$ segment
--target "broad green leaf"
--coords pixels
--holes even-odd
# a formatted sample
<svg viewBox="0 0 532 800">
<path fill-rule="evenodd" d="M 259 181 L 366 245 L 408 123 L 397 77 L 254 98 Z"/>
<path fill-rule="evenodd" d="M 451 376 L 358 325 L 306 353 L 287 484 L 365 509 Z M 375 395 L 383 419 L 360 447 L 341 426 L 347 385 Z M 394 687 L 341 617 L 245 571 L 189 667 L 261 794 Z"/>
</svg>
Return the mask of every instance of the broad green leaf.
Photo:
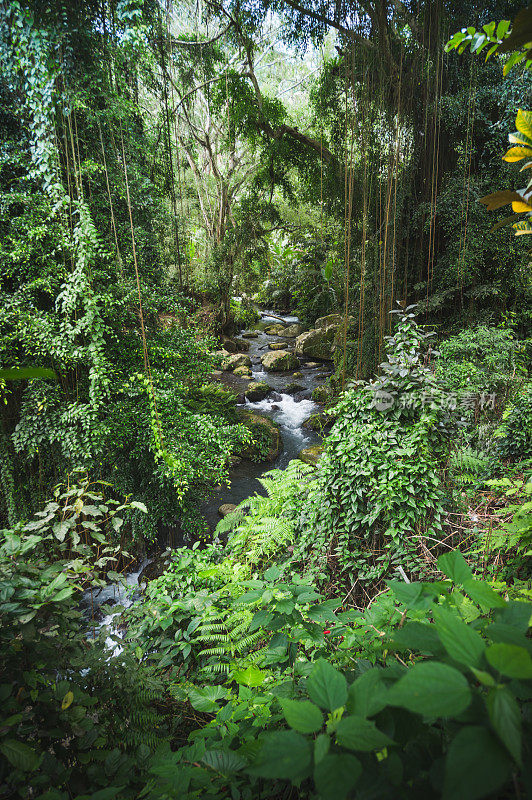
<svg viewBox="0 0 532 800">
<path fill-rule="evenodd" d="M 206 686 L 203 688 L 191 688 L 187 690 L 187 696 L 192 706 L 198 711 L 206 713 L 218 712 L 220 707 L 215 701 L 227 698 L 227 691 L 224 687 L 218 686 Z"/>
<path fill-rule="evenodd" d="M 423 653 L 437 654 L 443 652 L 443 646 L 438 636 L 434 625 L 427 623 L 411 622 L 406 624 L 403 628 L 394 631 L 391 645 L 394 649 L 401 650 L 407 649 L 417 651 Z"/>
<path fill-rule="evenodd" d="M 476 800 L 487 795 L 493 796 L 506 780 L 510 772 L 510 762 L 505 752 L 488 730 L 480 726 L 467 726 L 460 730 L 450 745 L 445 765 L 445 773 L 443 793 L 443 800 Z"/>
<path fill-rule="evenodd" d="M 343 746 L 358 751 L 367 752 L 380 749 L 395 742 L 377 728 L 372 721 L 353 715 L 341 719 L 337 726 L 336 735 L 337 742 Z"/>
<path fill-rule="evenodd" d="M 302 736 L 294 731 L 278 731 L 264 735 L 261 744 L 261 748 L 255 761 L 249 770 L 252 774 L 266 778 L 282 778 L 289 779 L 298 777 L 310 766 L 311 758 L 310 743 Z"/>
<path fill-rule="evenodd" d="M 375 667 L 368 670 L 361 676 L 354 681 L 349 688 L 346 706 L 349 713 L 365 718 L 374 715 L 384 708 L 387 704 L 386 697 L 387 690 L 381 679 L 382 675 L 381 670 Z"/>
<path fill-rule="evenodd" d="M 314 777 L 315 785 L 321 800 L 342 800 L 351 792 L 362 772 L 362 766 L 360 762 L 355 756 L 348 754 L 329 754 L 316 764 L 314 771 Z"/>
<path fill-rule="evenodd" d="M 530 140 L 530 144 L 532 144 L 532 112 L 521 109 L 518 109 L 516 119 L 516 127 L 518 131 L 526 136 Z"/>
<path fill-rule="evenodd" d="M 495 607 L 504 607 L 507 602 L 491 588 L 486 582 L 470 579 L 463 582 L 464 592 L 485 611 Z"/>
<path fill-rule="evenodd" d="M 465 580 L 473 578 L 472 572 L 460 551 L 455 550 L 440 556 L 437 561 L 438 567 L 443 573 L 457 584 L 462 584 Z"/>
<path fill-rule="evenodd" d="M 145 504 L 139 501 L 134 500 L 129 503 L 131 507 L 139 510 L 146 514 L 148 513 L 148 510 Z"/>
<path fill-rule="evenodd" d="M 318 707 L 309 701 L 297 701 L 286 698 L 280 700 L 284 715 L 287 722 L 290 727 L 300 732 L 309 734 L 319 731 L 323 724 L 323 716 Z"/>
<path fill-rule="evenodd" d="M 310 699 L 321 708 L 332 711 L 344 705 L 347 698 L 347 684 L 344 675 L 335 669 L 329 662 L 322 658 L 319 658 L 307 680 L 306 686 Z"/>
<path fill-rule="evenodd" d="M 496 643 L 487 648 L 486 653 L 486 657 L 491 666 L 507 677 L 519 679 L 532 679 L 532 658 L 525 648 L 510 644 L 502 643 Z"/>
<path fill-rule="evenodd" d="M 398 601 L 408 607 L 414 606 L 421 595 L 422 589 L 422 583 L 412 583 L 408 584 L 400 581 L 388 581 L 387 584 L 395 596 Z"/>
<path fill-rule="evenodd" d="M 236 682 L 250 687 L 254 687 L 262 685 L 266 677 L 266 673 L 253 666 L 249 666 L 244 670 L 234 670 L 233 677 Z"/>
<path fill-rule="evenodd" d="M 493 727 L 502 741 L 517 763 L 521 764 L 522 758 L 522 734 L 521 711 L 515 698 L 507 687 L 499 686 L 490 690 L 487 700 L 488 711 Z"/>
<path fill-rule="evenodd" d="M 61 706 L 62 710 L 65 710 L 69 708 L 72 703 L 74 699 L 74 695 L 72 691 L 68 691 L 63 698 Z"/>
<path fill-rule="evenodd" d="M 465 710 L 471 702 L 471 692 L 466 678 L 456 669 L 448 665 L 436 662 L 420 662 L 413 665 L 388 692 L 388 704 L 400 706 L 428 717 L 446 717 L 455 716 Z"/>
<path fill-rule="evenodd" d="M 510 26 L 510 20 L 503 20 L 498 23 L 496 33 L 496 37 L 501 40 L 507 33 Z"/>
<path fill-rule="evenodd" d="M 239 771 L 246 765 L 246 761 L 236 753 L 229 750 L 207 750 L 201 759 L 202 762 L 221 774 L 226 776 Z"/>
<path fill-rule="evenodd" d="M 433 613 L 438 635 L 446 650 L 453 659 L 466 666 L 479 667 L 485 650 L 485 644 L 479 634 L 449 610 L 441 608 L 436 608 Z"/>
<path fill-rule="evenodd" d="M 314 763 L 316 764 L 320 762 L 329 751 L 331 742 L 330 736 L 326 734 L 319 734 L 316 738 L 314 742 Z"/>
<path fill-rule="evenodd" d="M 41 757 L 36 754 L 35 751 L 26 744 L 13 739 L 5 738 L 0 743 L 0 751 L 15 768 L 24 772 L 29 772 L 35 770 L 40 762 Z"/>
</svg>

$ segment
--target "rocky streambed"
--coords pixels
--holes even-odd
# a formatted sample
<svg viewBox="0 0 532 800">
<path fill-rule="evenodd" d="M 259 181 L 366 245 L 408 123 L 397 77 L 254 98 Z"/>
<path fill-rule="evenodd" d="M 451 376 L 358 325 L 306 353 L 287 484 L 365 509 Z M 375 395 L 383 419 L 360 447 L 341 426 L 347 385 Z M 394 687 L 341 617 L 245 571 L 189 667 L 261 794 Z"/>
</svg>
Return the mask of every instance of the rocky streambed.
<svg viewBox="0 0 532 800">
<path fill-rule="evenodd" d="M 265 493 L 257 479 L 267 471 L 276 468 L 284 469 L 290 460 L 299 457 L 315 464 L 318 453 L 317 447 L 321 441 L 319 419 L 313 424 L 322 407 L 318 401 L 326 401 L 327 393 L 323 385 L 332 372 L 332 352 L 335 337 L 343 320 L 336 314 L 316 320 L 314 329 L 306 331 L 295 316 L 264 311 L 260 322 L 231 340 L 226 339 L 221 368 L 214 377 L 239 395 L 239 414 L 271 424 L 279 432 L 278 449 L 267 461 L 258 462 L 244 458 L 231 470 L 229 486 L 219 488 L 201 509 L 212 529 L 220 518 L 220 507 L 223 513 L 254 493 Z"/>
</svg>

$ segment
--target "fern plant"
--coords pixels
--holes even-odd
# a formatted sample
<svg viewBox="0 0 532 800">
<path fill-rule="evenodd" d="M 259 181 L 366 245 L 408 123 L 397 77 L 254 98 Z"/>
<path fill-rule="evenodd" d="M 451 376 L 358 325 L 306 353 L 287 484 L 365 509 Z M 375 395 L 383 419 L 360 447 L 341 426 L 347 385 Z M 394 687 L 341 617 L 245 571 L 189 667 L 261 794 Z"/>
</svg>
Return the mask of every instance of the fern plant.
<svg viewBox="0 0 532 800">
<path fill-rule="evenodd" d="M 453 452 L 450 457 L 449 462 L 449 471 L 453 482 L 460 486 L 472 485 L 478 483 L 485 475 L 489 469 L 491 464 L 491 459 L 483 453 L 470 447 L 464 447 Z"/>
<path fill-rule="evenodd" d="M 228 674 L 236 659 L 251 649 L 262 635 L 260 630 L 247 634 L 254 612 L 249 606 L 238 604 L 225 609 L 211 608 L 198 628 L 193 643 L 199 643 L 204 646 L 197 654 L 197 659 L 203 662 L 199 671 L 205 675 L 212 674 Z"/>
<path fill-rule="evenodd" d="M 287 553 L 287 548 L 294 542 L 301 503 L 305 485 L 314 478 L 315 470 L 298 460 L 293 460 L 284 471 L 274 470 L 268 473 L 259 480 L 267 493 L 266 496 L 255 495 L 243 501 L 234 512 L 221 521 L 216 530 L 217 535 L 231 531 L 227 549 L 238 559 L 243 559 L 247 564 L 255 566 Z"/>
</svg>

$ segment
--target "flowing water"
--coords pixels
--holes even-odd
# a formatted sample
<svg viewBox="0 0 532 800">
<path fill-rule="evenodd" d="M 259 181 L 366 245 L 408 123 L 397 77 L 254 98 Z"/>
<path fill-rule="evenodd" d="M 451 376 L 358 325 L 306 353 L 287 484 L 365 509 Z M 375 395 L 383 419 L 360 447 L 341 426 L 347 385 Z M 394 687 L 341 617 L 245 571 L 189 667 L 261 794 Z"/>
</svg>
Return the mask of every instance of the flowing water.
<svg viewBox="0 0 532 800">
<path fill-rule="evenodd" d="M 230 472 L 230 485 L 219 489 L 201 509 L 212 530 L 219 520 L 218 508 L 225 503 L 237 504 L 251 495 L 265 493 L 258 479 L 263 474 L 273 469 L 284 469 L 290 460 L 297 457 L 302 449 L 322 441 L 319 435 L 302 427 L 302 423 L 320 408 L 310 397 L 312 390 L 323 383 L 327 374 L 331 372 L 330 365 L 322 363 L 314 367 L 307 367 L 306 363 L 312 363 L 309 359 L 299 358 L 300 365 L 296 369 L 285 372 L 273 372 L 264 370 L 260 358 L 269 351 L 269 343 L 286 341 L 289 350 L 294 351 L 295 339 L 283 339 L 279 336 L 266 334 L 264 329 L 273 324 L 290 325 L 299 321 L 297 317 L 289 315 L 282 316 L 264 311 L 260 322 L 253 328 L 259 333 L 257 338 L 247 340 L 251 346 L 248 353 L 252 361 L 252 381 L 267 382 L 275 391 L 263 400 L 256 402 L 246 401 L 242 407 L 271 418 L 279 427 L 282 439 L 282 448 L 276 460 L 272 463 L 244 461 Z M 296 383 L 303 388 L 293 396 L 283 391 L 289 383 Z M 302 373 L 302 378 L 293 378 L 293 371 Z"/>
</svg>

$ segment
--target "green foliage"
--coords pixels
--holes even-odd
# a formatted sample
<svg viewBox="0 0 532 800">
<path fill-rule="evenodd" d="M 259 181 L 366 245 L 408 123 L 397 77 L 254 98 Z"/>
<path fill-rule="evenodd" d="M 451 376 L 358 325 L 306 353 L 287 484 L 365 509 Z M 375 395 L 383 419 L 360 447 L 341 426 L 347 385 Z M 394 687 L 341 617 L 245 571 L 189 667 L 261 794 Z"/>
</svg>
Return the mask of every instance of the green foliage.
<svg viewBox="0 0 532 800">
<path fill-rule="evenodd" d="M 442 341 L 439 345 L 439 354 L 436 367 L 436 376 L 444 388 L 450 392 L 460 393 L 465 391 L 479 395 L 483 392 L 507 393 L 516 372 L 518 345 L 511 331 L 506 328 L 499 328 L 482 326 L 464 329 L 457 334 Z"/>
<path fill-rule="evenodd" d="M 429 368 L 424 364 L 422 346 L 426 337 L 417 325 L 411 309 L 400 314 L 395 334 L 387 342 L 387 361 L 381 364 L 382 376 L 371 384 L 359 384 L 347 390 L 336 407 L 337 420 L 325 444 L 325 453 L 320 462 L 318 479 L 312 486 L 303 509 L 301 535 L 296 545 L 294 557 L 311 567 L 312 571 L 324 578 L 331 573 L 351 585 L 356 581 L 379 581 L 399 567 L 417 573 L 424 567 L 418 553 L 425 535 L 438 539 L 445 500 L 437 467 L 443 457 L 442 446 L 445 434 L 445 412 L 442 395 Z"/>
<path fill-rule="evenodd" d="M 495 433 L 499 453 L 504 457 L 513 457 L 526 458 L 532 456 L 532 383 L 528 382 L 523 385 L 503 412 L 501 424 Z"/>
<path fill-rule="evenodd" d="M 230 530 L 230 534 L 227 544 L 227 551 L 243 563 L 253 567 L 276 560 L 286 560 L 289 555 L 289 547 L 294 543 L 296 526 L 300 512 L 301 494 L 313 479 L 315 470 L 297 459 L 290 462 L 285 471 L 274 470 L 259 479 L 267 493 L 266 497 L 255 495 L 241 502 L 236 510 L 222 520 L 215 529 L 218 536 Z"/>
<path fill-rule="evenodd" d="M 82 588 L 96 590 L 102 582 L 93 577 L 115 565 L 117 557 L 109 529 L 119 531 L 122 512 L 128 513 L 140 504 L 103 500 L 95 486 L 84 480 L 59 489 L 37 518 L 25 526 L 0 532 L 0 689 L 2 705 L 0 728 L 0 776 L 8 793 L 25 795 L 28 791 L 53 792 L 57 797 L 77 796 L 113 785 L 139 787 L 149 753 L 159 744 L 165 724 L 164 716 L 155 714 L 150 704 L 161 695 L 162 688 L 138 661 L 124 653 L 109 668 L 109 653 L 102 639 L 87 640 L 87 623 L 79 609 Z"/>
</svg>

